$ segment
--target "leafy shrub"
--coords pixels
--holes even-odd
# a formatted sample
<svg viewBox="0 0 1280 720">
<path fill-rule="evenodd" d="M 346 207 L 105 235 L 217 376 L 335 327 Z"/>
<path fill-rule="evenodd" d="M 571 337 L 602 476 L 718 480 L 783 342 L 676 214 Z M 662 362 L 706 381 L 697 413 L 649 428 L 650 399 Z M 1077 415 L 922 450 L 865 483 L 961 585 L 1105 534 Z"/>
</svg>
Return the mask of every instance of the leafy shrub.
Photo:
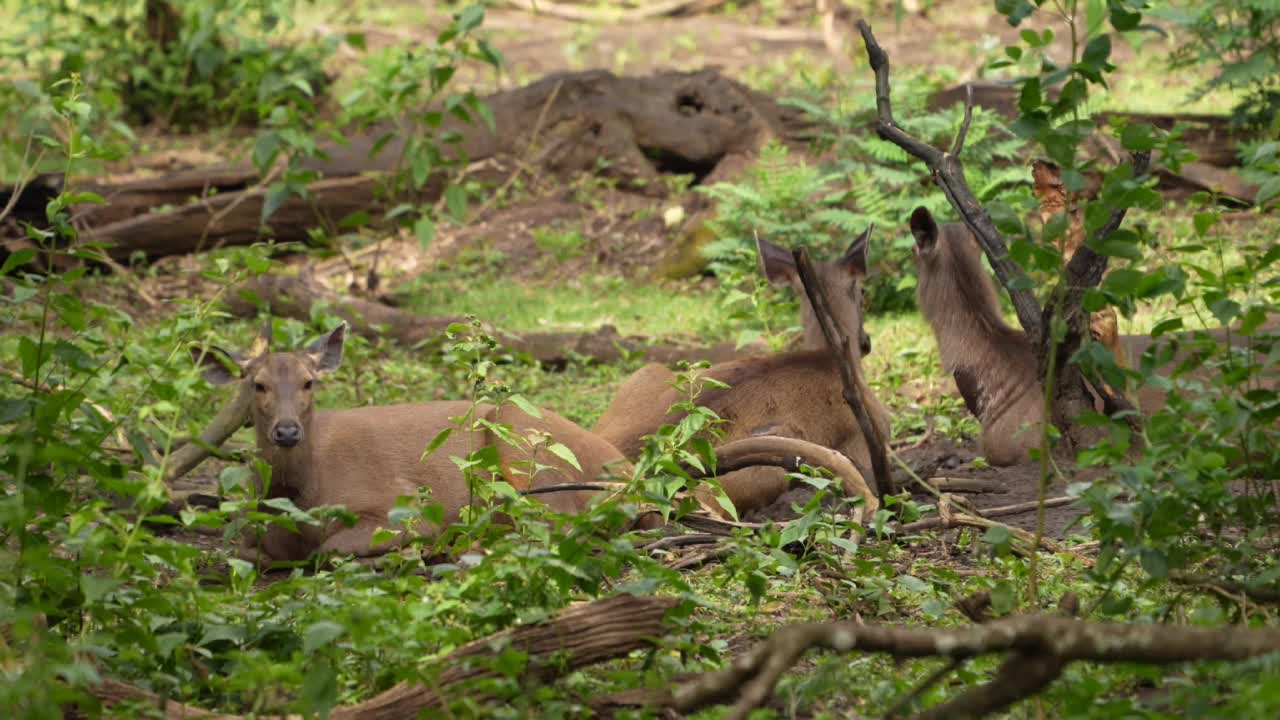
<svg viewBox="0 0 1280 720">
<path fill-rule="evenodd" d="M 1151 15 L 1171 22 L 1186 32 L 1179 35 L 1180 44 L 1170 56 L 1169 65 L 1174 70 L 1205 65 L 1216 68 L 1213 75 L 1201 88 L 1202 92 L 1224 87 L 1244 91 L 1244 96 L 1233 110 L 1233 117 L 1241 124 L 1272 136 L 1280 129 L 1280 6 L 1269 0 L 1210 0 L 1206 2 L 1176 0 L 1151 11 Z"/>
<path fill-rule="evenodd" d="M 30 69 L 46 84 L 77 74 L 105 97 L 116 96 L 131 121 L 157 122 L 185 127 L 235 123 L 254 124 L 277 106 L 311 102 L 329 85 L 321 65 L 336 47 L 338 38 L 284 45 L 278 42 L 299 4 L 298 0 L 210 0 L 174 3 L 164 0 L 88 0 L 77 3 L 22 3 L 26 46 L 18 45 L 5 61 Z"/>
</svg>

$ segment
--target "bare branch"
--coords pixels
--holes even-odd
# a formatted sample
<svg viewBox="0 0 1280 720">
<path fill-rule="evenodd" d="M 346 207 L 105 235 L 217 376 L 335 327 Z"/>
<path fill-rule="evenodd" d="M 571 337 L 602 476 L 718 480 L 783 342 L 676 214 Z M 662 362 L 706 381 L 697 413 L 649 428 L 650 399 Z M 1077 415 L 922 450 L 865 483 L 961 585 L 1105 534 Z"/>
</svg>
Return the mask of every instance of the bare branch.
<svg viewBox="0 0 1280 720">
<path fill-rule="evenodd" d="M 895 492 L 893 480 L 889 471 L 884 440 L 875 426 L 866 407 L 865 397 L 871 393 L 862 376 L 860 355 L 852 354 L 850 339 L 842 336 L 834 321 L 829 300 L 823 287 L 818 279 L 805 249 L 801 247 L 792 253 L 803 286 L 818 319 L 829 349 L 836 353 L 843 387 L 843 396 L 859 426 L 869 451 L 877 494 L 882 504 L 885 497 Z M 868 227 L 864 234 L 869 235 L 873 227 Z"/>
<path fill-rule="evenodd" d="M 934 179 L 984 250 L 1000 283 L 1008 290 L 1021 326 L 1032 341 L 1039 343 L 1043 335 L 1040 306 L 1030 289 L 1031 285 L 1025 273 L 1009 256 L 1007 245 L 989 216 L 965 181 L 962 165 L 957 154 L 945 153 L 909 135 L 896 124 L 892 114 L 889 79 L 889 57 L 876 40 L 868 23 L 860 19 L 857 24 L 865 44 L 870 65 L 875 75 L 877 109 L 878 113 L 877 134 L 927 164 Z M 956 152 L 961 148 L 968 123 L 967 119 L 957 139 Z"/>
<path fill-rule="evenodd" d="M 957 158 L 959 157 L 962 151 L 971 122 L 973 109 L 973 89 L 972 84 L 966 84 L 966 100 L 964 116 L 963 120 L 954 140 L 950 155 Z"/>
<path fill-rule="evenodd" d="M 745 718 L 751 710 L 767 701 L 781 675 L 811 647 L 847 653 L 857 650 L 889 654 L 897 658 L 936 657 L 963 659 L 991 653 L 1012 653 L 994 682 L 961 696 L 970 707 L 1001 707 L 1031 695 L 1046 686 L 1070 661 L 1127 662 L 1158 664 L 1218 660 L 1241 660 L 1280 651 L 1280 629 L 1233 626 L 1214 628 L 1160 624 L 1094 623 L 1067 617 L 1034 614 L 1009 617 L 964 628 L 913 628 L 840 622 L 824 624 L 798 624 L 785 627 L 720 670 L 698 675 L 672 691 L 671 701 L 676 710 L 686 713 L 714 704 L 736 702 L 725 718 Z M 970 716 L 956 712 L 955 704 L 944 717 Z M 1065 611 L 1075 604 L 1064 598 Z M 926 712 L 922 717 L 943 717 Z"/>
</svg>

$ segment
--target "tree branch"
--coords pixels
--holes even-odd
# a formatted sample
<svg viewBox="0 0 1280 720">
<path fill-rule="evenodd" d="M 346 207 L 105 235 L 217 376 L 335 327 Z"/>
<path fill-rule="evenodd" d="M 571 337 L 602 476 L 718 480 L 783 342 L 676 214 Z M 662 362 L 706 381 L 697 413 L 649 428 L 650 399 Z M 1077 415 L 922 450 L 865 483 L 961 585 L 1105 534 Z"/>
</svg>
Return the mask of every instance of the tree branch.
<svg viewBox="0 0 1280 720">
<path fill-rule="evenodd" d="M 1094 623 L 1067 617 L 1035 614 L 1009 617 L 970 627 L 922 629 L 841 622 L 824 624 L 805 623 L 785 627 L 723 668 L 697 676 L 672 690 L 671 705 L 684 714 L 715 704 L 736 702 L 724 718 L 741 719 L 768 700 L 782 674 L 812 647 L 847 653 L 857 650 L 889 654 L 897 658 L 936 657 L 963 659 L 991 653 L 1012 653 L 992 683 L 964 694 L 966 707 L 1000 707 L 1024 698 L 1048 685 L 1068 662 L 1078 661 L 1168 664 L 1193 661 L 1240 660 L 1280 651 L 1280 629 L 1231 626 L 1216 628 L 1154 624 Z M 942 717 L 934 714 L 943 705 L 918 717 Z M 948 718 L 967 716 L 949 711 Z"/>
<path fill-rule="evenodd" d="M 801 281 L 830 350 L 836 354 L 843 387 L 843 396 L 857 422 L 869 452 L 878 498 L 882 504 L 886 496 L 894 494 L 895 490 L 893 480 L 889 471 L 884 441 L 866 409 L 865 397 L 871 392 L 865 383 L 861 369 L 861 356 L 851 352 L 850 339 L 842 336 L 834 321 L 829 300 L 825 289 L 818 279 L 805 249 L 801 247 L 792 253 Z M 870 235 L 874 226 L 866 228 L 865 234 Z"/>
<path fill-rule="evenodd" d="M 1040 306 L 1030 289 L 1031 285 L 1025 273 L 1009 256 L 1007 245 L 988 214 L 966 183 L 958 153 L 962 149 L 972 111 L 972 90 L 967 93 L 966 117 L 953 145 L 954 153 L 945 153 L 911 136 L 899 127 L 893 118 L 890 96 L 889 71 L 890 67 L 888 55 L 877 42 L 869 25 L 860 19 L 857 24 L 867 50 L 868 59 L 875 76 L 877 109 L 878 113 L 877 134 L 925 163 L 929 168 L 935 181 L 988 256 L 996 276 L 1009 293 L 1021 326 L 1029 338 L 1038 345 L 1043 337 Z"/>
</svg>

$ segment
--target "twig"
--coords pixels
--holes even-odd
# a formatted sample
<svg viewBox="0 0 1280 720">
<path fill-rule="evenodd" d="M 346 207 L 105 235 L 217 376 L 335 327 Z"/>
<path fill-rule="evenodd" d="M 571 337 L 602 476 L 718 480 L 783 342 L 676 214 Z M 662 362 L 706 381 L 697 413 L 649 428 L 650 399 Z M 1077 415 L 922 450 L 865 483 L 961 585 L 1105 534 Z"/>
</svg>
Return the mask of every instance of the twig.
<svg viewBox="0 0 1280 720">
<path fill-rule="evenodd" d="M 995 493 L 1005 493 L 1009 490 L 1003 484 L 998 481 L 973 478 L 933 477 L 926 480 L 927 484 L 941 492 L 984 494 Z"/>
<path fill-rule="evenodd" d="M 835 353 L 840 371 L 843 388 L 843 396 L 858 424 L 869 452 L 877 495 L 882 505 L 886 497 L 896 492 L 887 464 L 885 442 L 871 419 L 866 407 L 865 397 L 868 393 L 862 376 L 860 356 L 851 352 L 850 339 L 842 336 L 835 324 L 827 295 L 813 268 L 805 248 L 801 247 L 793 252 L 794 261 L 807 296 L 818 320 L 830 350 Z M 864 236 L 869 236 L 874 229 L 873 224 L 864 231 Z"/>
<path fill-rule="evenodd" d="M 1280 603 L 1280 589 L 1265 587 L 1255 587 L 1237 582 L 1233 580 L 1205 575 L 1176 572 L 1170 574 L 1170 580 L 1177 584 L 1197 588 L 1213 588 L 1222 590 L 1232 594 L 1245 596 L 1257 603 L 1274 604 Z"/>
<path fill-rule="evenodd" d="M 1030 501 L 1022 503 L 988 508 L 981 511 L 982 516 L 988 518 L 999 517 L 1019 514 L 1035 510 L 1040 505 L 1039 501 Z M 1075 498 L 1064 496 L 1046 499 L 1043 504 L 1045 508 L 1054 508 L 1069 505 L 1075 502 Z"/>
</svg>

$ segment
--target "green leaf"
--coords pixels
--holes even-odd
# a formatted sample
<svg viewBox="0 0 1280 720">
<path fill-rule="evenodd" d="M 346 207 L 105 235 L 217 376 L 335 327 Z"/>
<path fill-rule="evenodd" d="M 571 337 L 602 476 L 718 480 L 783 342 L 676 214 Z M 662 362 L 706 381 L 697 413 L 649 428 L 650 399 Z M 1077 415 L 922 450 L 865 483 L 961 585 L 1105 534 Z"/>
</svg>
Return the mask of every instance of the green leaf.
<svg viewBox="0 0 1280 720">
<path fill-rule="evenodd" d="M 454 428 L 451 426 L 441 430 L 430 442 L 423 453 L 422 458 L 426 457 L 435 451 L 446 442 L 453 432 Z"/>
<path fill-rule="evenodd" d="M 1136 29 L 1141 21 L 1142 17 L 1141 13 L 1129 11 L 1122 3 L 1115 0 L 1109 0 L 1110 14 L 1110 21 L 1114 29 L 1120 32 L 1127 32 Z"/>
<path fill-rule="evenodd" d="M 287 201 L 291 193 L 291 189 L 289 185 L 285 183 L 276 183 L 269 187 L 265 195 L 263 203 L 260 221 L 265 224 L 270 217 Z"/>
<path fill-rule="evenodd" d="M 1015 27 L 1028 17 L 1035 11 L 1036 7 L 1026 0 L 995 0 L 995 8 L 1001 15 L 1005 17 L 1009 25 Z"/>
<path fill-rule="evenodd" d="M 484 18 L 484 6 L 479 4 L 471 5 L 461 11 L 457 19 L 458 30 L 464 33 L 480 26 Z"/>
<path fill-rule="evenodd" d="M 436 227 L 435 223 L 428 216 L 421 216 L 414 224 L 414 233 L 423 249 L 427 249 L 434 238 Z"/>
<path fill-rule="evenodd" d="M 998 547 L 1007 547 L 1010 541 L 1010 535 L 1008 527 L 1001 525 L 989 527 L 982 539 L 987 544 Z"/>
<path fill-rule="evenodd" d="M 26 247 L 17 250 L 8 256 L 0 268 L 0 276 L 8 275 L 14 268 L 20 267 L 28 264 L 36 257 L 36 251 L 34 248 Z"/>
<path fill-rule="evenodd" d="M 1208 230 L 1220 220 L 1220 215 L 1216 212 L 1203 212 L 1195 214 L 1193 221 L 1197 236 L 1204 238 Z"/>
<path fill-rule="evenodd" d="M 1152 131 L 1152 126 L 1144 123 L 1131 123 L 1124 128 L 1121 137 L 1122 146 L 1126 149 L 1132 151 L 1149 151 L 1155 147 L 1155 138 Z"/>
<path fill-rule="evenodd" d="M 542 417 L 541 411 L 520 394 L 513 394 L 508 399 L 512 404 L 531 417 L 538 418 Z"/>
<path fill-rule="evenodd" d="M 1154 548 L 1145 547 L 1140 550 L 1140 563 L 1144 570 L 1153 578 L 1162 579 L 1167 577 L 1169 572 L 1169 566 L 1168 559 L 1164 552 Z"/>
<path fill-rule="evenodd" d="M 444 199 L 447 207 L 451 215 L 456 219 L 461 221 L 466 210 L 467 198 L 467 194 L 465 188 L 461 185 L 455 184 L 451 184 L 444 190 Z"/>
<path fill-rule="evenodd" d="M 346 632 L 346 628 L 331 621 L 319 621 L 307 627 L 303 634 L 303 652 L 310 655 L 317 649 L 331 643 Z"/>
<path fill-rule="evenodd" d="M 569 464 L 578 471 L 581 471 L 581 467 L 574 453 L 566 446 L 561 443 L 555 443 L 548 447 L 549 451 Z"/>
<path fill-rule="evenodd" d="M 1112 47 L 1110 34 L 1102 34 L 1091 39 L 1086 46 L 1082 56 L 1081 63 L 1086 66 L 1100 70 L 1104 68 L 1111 53 Z"/>
<path fill-rule="evenodd" d="M 80 577 L 80 587 L 87 604 L 95 604 L 111 591 L 122 584 L 121 580 L 109 577 L 101 577 L 87 574 Z"/>
</svg>

